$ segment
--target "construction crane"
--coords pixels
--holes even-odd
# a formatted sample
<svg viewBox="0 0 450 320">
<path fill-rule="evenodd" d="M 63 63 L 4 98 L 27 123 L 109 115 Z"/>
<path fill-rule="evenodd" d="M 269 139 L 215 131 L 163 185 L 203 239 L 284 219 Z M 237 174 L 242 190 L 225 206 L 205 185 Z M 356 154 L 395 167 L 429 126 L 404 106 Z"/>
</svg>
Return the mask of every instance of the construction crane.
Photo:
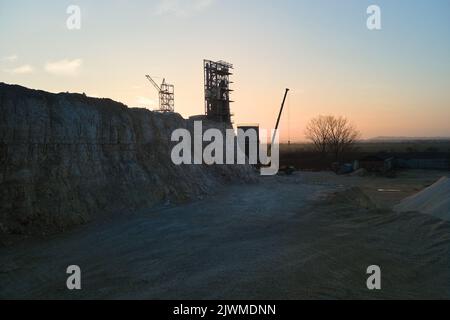
<svg viewBox="0 0 450 320">
<path fill-rule="evenodd" d="M 272 140 L 271 147 L 271 154 L 272 152 L 272 146 L 274 145 L 276 136 L 281 118 L 284 108 L 287 96 L 290 90 L 291 89 L 286 88 L 282 103 L 275 127 L 275 129 Z M 280 172 L 284 172 L 287 175 L 291 175 L 295 171 L 295 167 L 292 165 L 281 165 L 279 169 Z"/>
<path fill-rule="evenodd" d="M 174 85 L 167 84 L 164 78 L 161 85 L 160 86 L 148 75 L 146 75 L 146 77 L 153 85 L 157 90 L 159 95 L 159 112 L 174 112 Z"/>
<path fill-rule="evenodd" d="M 280 110 L 276 124 L 275 129 L 274 135 L 273 136 L 271 145 L 273 145 L 275 141 L 276 134 L 278 130 L 279 125 L 283 111 L 287 96 L 290 89 L 286 88 L 284 96 Z"/>
</svg>

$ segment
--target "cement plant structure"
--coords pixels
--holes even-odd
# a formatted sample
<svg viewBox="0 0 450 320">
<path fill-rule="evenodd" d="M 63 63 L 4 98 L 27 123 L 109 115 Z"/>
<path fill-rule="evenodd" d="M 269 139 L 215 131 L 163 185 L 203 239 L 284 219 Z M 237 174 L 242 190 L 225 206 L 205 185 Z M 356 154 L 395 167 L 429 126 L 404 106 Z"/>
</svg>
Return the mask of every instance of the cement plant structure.
<svg viewBox="0 0 450 320">
<path fill-rule="evenodd" d="M 230 109 L 230 103 L 234 101 L 230 101 L 230 94 L 233 90 L 229 88 L 230 83 L 231 70 L 234 68 L 232 64 L 222 61 L 215 62 L 208 60 L 204 60 L 204 74 L 205 96 L 205 113 L 208 119 L 213 121 L 232 124 L 231 118 L 232 116 Z"/>
</svg>

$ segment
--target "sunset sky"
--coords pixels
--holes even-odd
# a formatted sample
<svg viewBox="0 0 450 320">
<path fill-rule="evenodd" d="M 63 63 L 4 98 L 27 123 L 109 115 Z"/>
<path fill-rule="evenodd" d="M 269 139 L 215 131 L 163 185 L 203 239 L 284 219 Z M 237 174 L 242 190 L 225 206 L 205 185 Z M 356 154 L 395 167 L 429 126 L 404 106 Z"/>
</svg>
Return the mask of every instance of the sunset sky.
<svg viewBox="0 0 450 320">
<path fill-rule="evenodd" d="M 282 139 L 287 140 L 289 126 L 291 140 L 302 140 L 305 123 L 315 115 L 324 114 L 344 115 L 357 125 L 365 138 L 377 136 L 450 136 L 450 0 L 444 0 L 340 0 L 94 0 L 50 1 L 0 0 L 0 81 L 55 92 L 84 92 L 90 96 L 108 97 L 134 107 L 157 108 L 157 93 L 145 77 L 145 73 L 154 76 L 159 83 L 163 77 L 175 85 L 175 109 L 185 117 L 204 112 L 202 59 L 225 60 L 235 65 L 232 109 L 235 123 L 258 123 L 265 128 L 273 128 L 285 87 L 291 90 L 282 124 Z M 381 8 L 382 30 L 370 31 L 366 25 L 368 6 L 373 4 Z M 78 5 L 81 10 L 81 30 L 67 30 L 66 21 L 69 16 L 66 12 L 68 5 Z"/>
</svg>

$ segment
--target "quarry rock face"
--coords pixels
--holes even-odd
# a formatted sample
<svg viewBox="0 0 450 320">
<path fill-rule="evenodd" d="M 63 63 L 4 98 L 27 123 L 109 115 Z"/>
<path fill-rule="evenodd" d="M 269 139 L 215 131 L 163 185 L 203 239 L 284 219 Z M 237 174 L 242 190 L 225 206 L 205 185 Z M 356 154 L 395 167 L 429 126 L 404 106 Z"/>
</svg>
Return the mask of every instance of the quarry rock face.
<svg viewBox="0 0 450 320">
<path fill-rule="evenodd" d="M 112 100 L 91 98 L 78 94 L 54 94 L 0 83 L 0 234 L 21 234 L 60 231 L 70 226 L 85 223 L 103 214 L 118 213 L 125 214 L 166 202 L 180 202 L 195 198 L 212 191 L 227 181 L 250 181 L 257 175 L 250 166 L 235 165 L 225 166 L 187 165 L 175 166 L 170 159 L 171 150 L 175 143 L 170 141 L 173 130 L 180 128 L 192 129 L 192 123 L 177 114 L 161 114 L 142 109 L 133 109 Z"/>
</svg>

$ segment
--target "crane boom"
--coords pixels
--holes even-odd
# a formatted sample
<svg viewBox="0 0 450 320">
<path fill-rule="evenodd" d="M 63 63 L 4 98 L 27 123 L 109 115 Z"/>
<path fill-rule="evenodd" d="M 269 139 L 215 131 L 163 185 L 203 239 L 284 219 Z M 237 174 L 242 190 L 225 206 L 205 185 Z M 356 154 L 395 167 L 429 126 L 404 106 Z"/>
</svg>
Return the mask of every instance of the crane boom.
<svg viewBox="0 0 450 320">
<path fill-rule="evenodd" d="M 288 93 L 290 89 L 286 88 L 286 89 L 282 103 L 278 117 L 275 128 L 275 131 L 272 140 L 272 142 L 271 147 L 274 143 L 276 135 L 279 125 L 282 114 L 284 107 L 287 96 Z"/>
<path fill-rule="evenodd" d="M 164 78 L 161 85 L 159 85 L 153 80 L 151 76 L 147 75 L 146 76 L 146 77 L 158 91 L 159 101 L 159 112 L 174 112 L 174 86 L 166 83 L 165 79 Z"/>
<path fill-rule="evenodd" d="M 153 79 L 148 75 L 146 75 L 146 77 L 153 85 L 158 91 L 159 92 L 161 92 L 161 89 Z"/>
</svg>

